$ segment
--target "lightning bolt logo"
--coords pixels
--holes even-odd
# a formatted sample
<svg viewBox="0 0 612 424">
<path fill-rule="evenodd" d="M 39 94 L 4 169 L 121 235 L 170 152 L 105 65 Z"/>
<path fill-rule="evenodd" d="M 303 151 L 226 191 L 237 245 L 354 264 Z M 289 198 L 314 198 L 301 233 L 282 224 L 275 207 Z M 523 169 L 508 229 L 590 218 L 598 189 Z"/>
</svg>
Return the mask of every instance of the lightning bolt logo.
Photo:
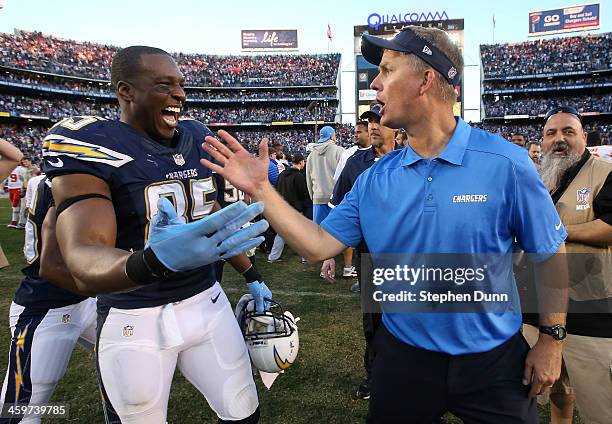
<svg viewBox="0 0 612 424">
<path fill-rule="evenodd" d="M 274 358 L 277 365 L 280 369 L 284 370 L 288 368 L 293 364 L 287 360 L 282 360 L 275 346 L 274 348 Z"/>
<path fill-rule="evenodd" d="M 105 147 L 56 134 L 50 134 L 44 139 L 43 146 L 43 156 L 47 159 L 58 156 L 66 156 L 81 160 L 103 163 L 117 167 L 119 167 L 133 160 L 130 156 L 124 154 Z"/>
<path fill-rule="evenodd" d="M 30 323 L 29 322 L 24 329 L 20 331 L 17 337 L 16 344 L 15 357 L 16 361 L 15 382 L 15 401 L 17 402 L 19 399 L 19 395 L 20 391 L 23 386 L 23 375 L 21 361 L 21 357 L 20 353 L 24 351 L 25 343 L 26 336 L 27 336 Z"/>
</svg>

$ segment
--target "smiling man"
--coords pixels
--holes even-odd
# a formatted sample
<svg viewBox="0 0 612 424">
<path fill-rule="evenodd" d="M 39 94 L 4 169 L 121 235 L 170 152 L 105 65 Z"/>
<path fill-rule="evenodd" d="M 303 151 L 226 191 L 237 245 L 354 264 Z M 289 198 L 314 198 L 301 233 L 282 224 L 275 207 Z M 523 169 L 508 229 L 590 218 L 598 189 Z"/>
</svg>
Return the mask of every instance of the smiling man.
<svg viewBox="0 0 612 424">
<path fill-rule="evenodd" d="M 553 423 L 572 422 L 574 397 L 582 419 L 586 423 L 612 422 L 612 379 L 610 366 L 612 359 L 612 163 L 592 156 L 587 148 L 587 134 L 583 129 L 581 116 L 575 108 L 566 106 L 550 110 L 545 117 L 542 147 L 543 152 L 541 174 L 544 182 L 549 190 L 567 232 L 566 247 L 569 255 L 570 295 L 569 312 L 567 316 L 567 328 L 568 334 L 563 354 L 564 365 L 561 380 L 553 386 L 550 395 Z M 533 343 L 537 329 L 532 325 L 525 328 L 526 337 Z M 526 322 L 534 324 L 532 316 L 526 316 Z"/>
<path fill-rule="evenodd" d="M 72 290 L 87 290 L 98 295 L 97 355 L 99 378 L 109 411 L 118 414 L 120 422 L 165 424 L 171 383 L 176 367 L 204 395 L 222 423 L 256 424 L 259 417 L 258 399 L 246 347 L 231 306 L 216 277 L 212 263 L 229 258 L 244 274 L 249 290 L 261 310 L 271 294 L 246 256 L 238 254 L 257 246 L 264 238 L 253 238 L 267 229 L 267 223 L 260 221 L 242 230 L 237 229 L 262 211 L 262 204 L 247 206 L 242 201 L 211 214 L 218 206 L 211 172 L 198 161 L 207 155 L 198 147 L 204 136 L 213 134 L 205 125 L 193 120 L 178 121 L 186 99 L 183 77 L 171 56 L 163 50 L 141 45 L 120 50 L 113 58 L 111 76 L 121 110 L 120 120 L 112 121 L 90 116 L 70 117 L 51 128 L 44 142 L 45 173 L 53 180 L 53 197 L 57 206 L 57 239 L 69 273 L 74 279 Z"/>
<path fill-rule="evenodd" d="M 365 34 L 361 43 L 364 59 L 379 66 L 379 74 L 370 86 L 377 91 L 377 100 L 384 105 L 380 112 L 382 126 L 407 129 L 410 145 L 401 150 L 389 152 L 359 176 L 350 192 L 319 226 L 303 218 L 283 201 L 267 181 L 267 147 L 260 143 L 260 158 L 254 158 L 227 133 L 219 131 L 227 145 L 207 136 L 204 147 L 217 161 L 202 160 L 204 164 L 265 204 L 265 215 L 270 223 L 297 252 L 311 262 L 335 256 L 345 248 L 365 242 L 373 255 L 386 253 L 415 254 L 449 253 L 510 255 L 515 241 L 535 258 L 543 262 L 541 269 L 546 272 L 551 261 L 561 260 L 566 235 L 553 204 L 525 150 L 506 142 L 498 136 L 471 127 L 452 113 L 463 66 L 461 51 L 443 31 L 431 28 L 407 27 L 391 41 Z M 558 309 L 542 315 L 542 334 L 531 351 L 520 333 L 521 313 L 393 313 L 383 310 L 381 327 L 377 330 L 368 423 L 430 423 L 448 410 L 468 422 L 537 423 L 537 409 L 533 397 L 555 381 L 560 373 L 564 310 L 567 291 L 561 289 Z M 507 291 L 516 293 L 513 277 L 499 281 Z M 477 201 L 453 202 L 454 195 Z M 509 262 L 502 275 L 513 276 Z M 557 282 L 566 281 L 562 273 L 557 273 Z"/>
</svg>

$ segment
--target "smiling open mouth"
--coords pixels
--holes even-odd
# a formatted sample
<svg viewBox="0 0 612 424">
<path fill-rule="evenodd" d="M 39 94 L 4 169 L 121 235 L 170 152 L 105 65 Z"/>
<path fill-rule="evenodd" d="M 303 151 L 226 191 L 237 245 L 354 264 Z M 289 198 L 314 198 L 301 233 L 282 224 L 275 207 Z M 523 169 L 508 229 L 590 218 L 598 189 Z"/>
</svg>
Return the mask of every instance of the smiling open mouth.
<svg viewBox="0 0 612 424">
<path fill-rule="evenodd" d="M 178 125 L 178 120 L 181 110 L 181 106 L 168 106 L 162 110 L 162 117 L 167 125 L 173 128 Z"/>
</svg>

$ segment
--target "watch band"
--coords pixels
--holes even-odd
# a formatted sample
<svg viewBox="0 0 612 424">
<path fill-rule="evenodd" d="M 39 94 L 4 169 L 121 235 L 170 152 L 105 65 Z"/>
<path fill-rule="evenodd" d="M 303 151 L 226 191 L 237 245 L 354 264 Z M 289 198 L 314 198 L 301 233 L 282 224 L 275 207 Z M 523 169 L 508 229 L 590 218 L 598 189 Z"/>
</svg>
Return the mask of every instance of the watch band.
<svg viewBox="0 0 612 424">
<path fill-rule="evenodd" d="M 567 337 L 567 332 L 564 326 L 559 324 L 552 326 L 539 326 L 539 332 L 545 334 L 549 335 L 556 340 L 563 340 Z"/>
</svg>

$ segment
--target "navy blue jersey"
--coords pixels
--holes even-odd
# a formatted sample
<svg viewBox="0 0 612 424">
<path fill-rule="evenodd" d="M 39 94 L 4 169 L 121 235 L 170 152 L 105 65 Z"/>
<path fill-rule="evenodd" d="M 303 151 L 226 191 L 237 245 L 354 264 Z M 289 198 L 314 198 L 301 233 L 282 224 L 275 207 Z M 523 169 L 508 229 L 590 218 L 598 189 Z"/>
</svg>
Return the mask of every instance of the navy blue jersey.
<svg viewBox="0 0 612 424">
<path fill-rule="evenodd" d="M 329 204 L 332 207 L 338 206 L 344 198 L 347 193 L 351 190 L 358 176 L 375 163 L 376 157 L 374 150 L 371 146 L 370 148 L 356 151 L 347 161 L 334 187 L 332 195 Z"/>
<path fill-rule="evenodd" d="M 150 219 L 157 213 L 157 203 L 160 197 L 167 197 L 172 201 L 179 217 L 186 223 L 209 216 L 217 196 L 210 170 L 199 163 L 200 158 L 212 159 L 200 146 L 206 135 L 214 135 L 205 125 L 193 120 L 180 120 L 173 143 L 175 147 L 169 147 L 151 139 L 127 124 L 117 121 L 88 116 L 68 118 L 53 126 L 45 139 L 43 147 L 44 169 L 50 178 L 67 174 L 90 174 L 106 181 L 110 187 L 117 225 L 117 236 L 116 247 L 127 251 L 143 249 L 148 236 Z M 128 309 L 157 306 L 186 299 L 212 286 L 215 281 L 213 268 L 209 265 L 172 282 L 154 283 L 133 291 L 98 296 L 99 308 L 110 307 Z"/>
<path fill-rule="evenodd" d="M 365 149 L 358 149 L 351 157 L 347 159 L 346 163 L 334 187 L 330 201 L 328 204 L 332 208 L 337 206 L 341 203 L 345 196 L 352 188 L 359 175 L 374 164 L 378 160 L 373 146 Z M 402 149 L 397 143 L 395 146 L 395 150 Z"/>
<path fill-rule="evenodd" d="M 230 182 L 226 180 L 220 175 L 216 173 L 213 173 L 213 178 L 215 182 L 215 186 L 218 194 L 217 199 L 219 204 L 222 209 L 230 205 L 239 201 L 244 201 L 244 192 L 234 187 Z"/>
<path fill-rule="evenodd" d="M 78 303 L 86 298 L 52 284 L 39 276 L 40 254 L 42 247 L 41 231 L 43 222 L 49 209 L 53 204 L 51 189 L 51 184 L 48 178 L 43 177 L 39 183 L 28 207 L 27 220 L 25 231 L 25 241 L 24 252 L 28 265 L 21 270 L 25 277 L 17 289 L 14 298 L 15 303 L 27 307 L 47 310 L 66 306 Z"/>
</svg>

